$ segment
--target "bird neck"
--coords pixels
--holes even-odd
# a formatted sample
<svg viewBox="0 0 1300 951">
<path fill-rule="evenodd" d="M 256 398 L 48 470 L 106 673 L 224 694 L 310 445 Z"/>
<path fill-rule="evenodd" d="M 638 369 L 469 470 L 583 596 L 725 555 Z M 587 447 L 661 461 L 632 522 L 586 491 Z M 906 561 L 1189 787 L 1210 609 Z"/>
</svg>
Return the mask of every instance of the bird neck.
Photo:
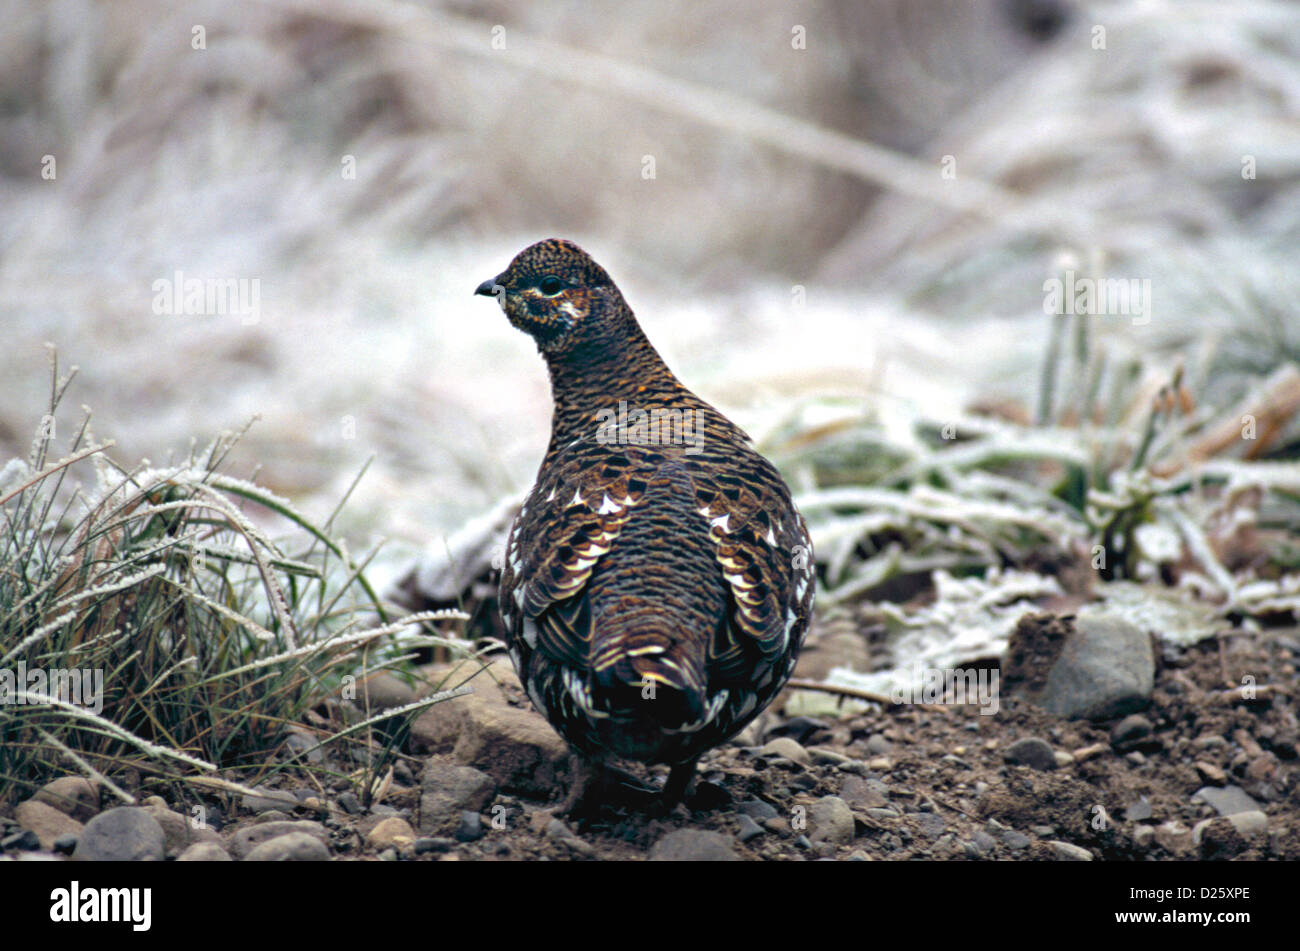
<svg viewBox="0 0 1300 951">
<path fill-rule="evenodd" d="M 555 406 L 552 435 L 553 445 L 594 433 L 598 415 L 604 411 L 618 412 L 621 407 L 639 408 L 666 407 L 685 408 L 700 405 L 700 401 L 678 381 L 632 318 L 622 332 L 605 340 L 591 341 L 566 352 L 546 354 Z"/>
</svg>

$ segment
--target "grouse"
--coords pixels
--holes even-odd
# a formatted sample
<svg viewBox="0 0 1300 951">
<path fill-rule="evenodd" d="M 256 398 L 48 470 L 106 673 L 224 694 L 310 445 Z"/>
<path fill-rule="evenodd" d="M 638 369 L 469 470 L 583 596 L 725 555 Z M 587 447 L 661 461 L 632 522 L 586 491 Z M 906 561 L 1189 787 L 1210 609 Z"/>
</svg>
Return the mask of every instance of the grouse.
<svg viewBox="0 0 1300 951">
<path fill-rule="evenodd" d="M 479 285 L 476 294 L 496 297 L 512 325 L 532 336 L 548 367 L 555 408 L 549 446 L 533 486 L 508 533 L 498 597 L 510 656 L 533 704 L 570 745 L 575 769 L 563 811 L 572 811 L 608 781 L 610 758 L 671 765 L 658 805 L 669 809 L 683 798 L 702 753 L 736 735 L 773 700 L 790 676 L 812 614 L 815 568 L 808 531 L 783 479 L 737 426 L 679 382 L 646 337 L 620 291 L 603 268 L 571 241 L 551 238 L 529 246 L 500 275 Z"/>
</svg>

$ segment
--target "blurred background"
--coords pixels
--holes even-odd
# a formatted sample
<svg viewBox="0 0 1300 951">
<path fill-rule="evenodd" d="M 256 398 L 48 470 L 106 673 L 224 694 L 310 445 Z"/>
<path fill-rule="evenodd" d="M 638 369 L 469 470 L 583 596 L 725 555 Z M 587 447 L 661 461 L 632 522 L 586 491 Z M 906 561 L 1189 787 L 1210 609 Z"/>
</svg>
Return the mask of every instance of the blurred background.
<svg viewBox="0 0 1300 951">
<path fill-rule="evenodd" d="M 1071 390 L 1123 379 L 1121 416 L 1180 369 L 1197 406 L 1230 407 L 1300 354 L 1300 3 L 1139 0 L 815 0 L 799 3 L 633 0 L 619 4 L 475 2 L 9 0 L 0 4 L 0 456 L 25 456 L 50 388 L 44 342 L 81 370 L 67 402 L 91 407 L 96 435 L 116 439 L 118 460 L 166 462 L 260 415 L 227 464 L 318 516 L 329 511 L 368 457 L 376 459 L 339 525 L 358 538 L 392 537 L 398 552 L 431 544 L 530 483 L 547 441 L 550 407 L 545 369 L 531 342 L 471 290 L 530 242 L 552 235 L 574 238 L 610 271 L 676 373 L 765 443 L 849 418 L 906 445 L 919 418 L 940 424 L 975 413 L 1017 424 L 1068 422 Z M 1149 320 L 1101 315 L 1061 338 L 1061 320 L 1044 312 L 1044 282 L 1067 273 L 1151 282 Z M 156 281 L 257 281 L 256 314 L 193 313 L 157 304 Z M 791 475 L 805 487 L 836 481 L 822 473 Z M 1079 365 L 1056 380 L 1057 364 L 1073 351 Z"/>
</svg>

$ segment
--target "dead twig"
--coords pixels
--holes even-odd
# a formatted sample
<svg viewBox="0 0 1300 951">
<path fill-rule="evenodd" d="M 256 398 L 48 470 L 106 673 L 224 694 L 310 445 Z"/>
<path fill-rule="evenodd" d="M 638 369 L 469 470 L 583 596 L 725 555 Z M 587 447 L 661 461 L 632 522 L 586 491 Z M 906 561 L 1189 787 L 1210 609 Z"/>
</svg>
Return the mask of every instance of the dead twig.
<svg viewBox="0 0 1300 951">
<path fill-rule="evenodd" d="M 804 679 L 794 678 L 787 682 L 786 688 L 815 691 L 852 699 L 856 699 L 892 707 L 909 706 L 918 706 L 946 710 L 948 705 L 937 703 L 914 703 L 906 701 L 897 701 L 882 694 L 851 687 L 830 684 Z"/>
</svg>

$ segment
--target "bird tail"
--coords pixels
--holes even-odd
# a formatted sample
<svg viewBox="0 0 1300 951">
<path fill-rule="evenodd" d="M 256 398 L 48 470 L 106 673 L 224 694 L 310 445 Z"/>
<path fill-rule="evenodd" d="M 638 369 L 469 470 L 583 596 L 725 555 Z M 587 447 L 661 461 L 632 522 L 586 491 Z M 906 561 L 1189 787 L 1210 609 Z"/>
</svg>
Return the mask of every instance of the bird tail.
<svg viewBox="0 0 1300 951">
<path fill-rule="evenodd" d="M 684 630 L 677 630 L 661 612 L 648 610 L 626 613 L 594 635 L 590 656 L 597 683 L 603 687 L 627 694 L 637 690 L 640 701 L 657 701 L 649 709 L 652 718 L 669 726 L 696 720 L 703 714 L 707 684 L 703 649 L 699 638 Z"/>
</svg>

